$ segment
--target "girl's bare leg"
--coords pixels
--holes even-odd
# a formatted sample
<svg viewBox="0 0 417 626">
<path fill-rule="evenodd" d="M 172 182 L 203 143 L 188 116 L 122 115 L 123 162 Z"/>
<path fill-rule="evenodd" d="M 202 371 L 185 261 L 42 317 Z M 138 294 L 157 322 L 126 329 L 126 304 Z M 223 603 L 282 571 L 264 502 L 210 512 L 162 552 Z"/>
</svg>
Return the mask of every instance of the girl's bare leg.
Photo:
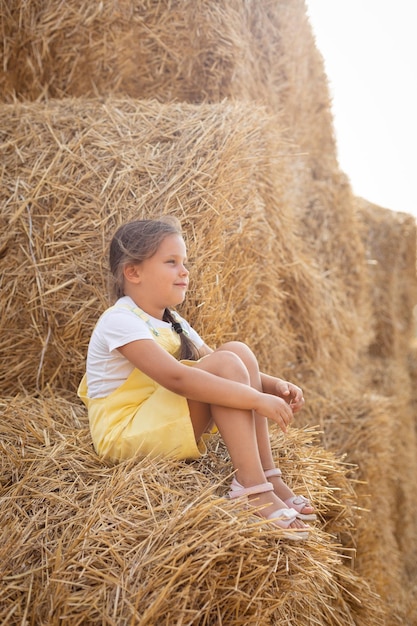
<svg viewBox="0 0 417 626">
<path fill-rule="evenodd" d="M 248 346 L 240 342 L 229 342 L 220 347 L 219 351 L 224 349 L 232 352 L 238 356 L 244 363 L 249 375 L 251 386 L 262 391 L 262 386 L 260 376 L 258 363 L 256 358 Z M 271 449 L 268 423 L 268 419 L 255 413 L 255 427 L 259 454 L 263 470 L 274 469 L 275 463 Z M 279 476 L 268 477 L 268 481 L 273 484 L 275 494 L 283 501 L 293 496 L 293 492 Z M 303 513 L 307 514 L 315 512 L 313 507 L 305 505 Z"/>
<path fill-rule="evenodd" d="M 252 411 L 235 409 L 188 400 L 191 418 L 197 441 L 213 420 L 218 428 L 227 448 L 236 472 L 236 478 L 244 487 L 248 487 L 264 483 L 266 479 L 258 445 L 256 419 Z M 236 354 L 223 348 L 207 356 L 193 366 L 219 376 L 245 384 L 250 384 L 250 379 L 248 371 L 241 358 Z M 258 506 L 262 506 L 262 515 L 267 516 L 277 509 L 288 507 L 273 491 L 253 496 Z M 298 520 L 291 523 L 291 528 L 303 528 L 304 524 Z"/>
</svg>

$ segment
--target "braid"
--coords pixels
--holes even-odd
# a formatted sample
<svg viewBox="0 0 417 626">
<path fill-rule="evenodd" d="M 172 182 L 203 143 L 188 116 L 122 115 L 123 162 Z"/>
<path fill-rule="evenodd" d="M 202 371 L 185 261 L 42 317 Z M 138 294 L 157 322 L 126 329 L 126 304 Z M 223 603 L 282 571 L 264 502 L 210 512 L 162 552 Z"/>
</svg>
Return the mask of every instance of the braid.
<svg viewBox="0 0 417 626">
<path fill-rule="evenodd" d="M 184 333 L 181 325 L 174 317 L 171 311 L 166 308 L 163 316 L 163 320 L 171 324 L 173 328 L 179 335 L 181 344 L 180 359 L 197 360 L 201 357 L 197 348 L 190 338 Z"/>
</svg>

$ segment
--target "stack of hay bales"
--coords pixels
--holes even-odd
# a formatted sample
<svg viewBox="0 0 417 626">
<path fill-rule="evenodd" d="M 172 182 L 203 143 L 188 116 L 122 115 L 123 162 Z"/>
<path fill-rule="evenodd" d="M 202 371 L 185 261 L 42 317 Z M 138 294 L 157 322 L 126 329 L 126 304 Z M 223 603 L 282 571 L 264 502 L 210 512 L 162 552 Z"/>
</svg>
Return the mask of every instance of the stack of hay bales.
<svg viewBox="0 0 417 626">
<path fill-rule="evenodd" d="M 9 504 L 1 525 L 9 536 L 5 542 L 4 591 L 0 601 L 2 618 L 17 624 L 28 618 L 44 623 L 110 623 L 130 620 L 142 624 L 261 624 L 290 623 L 347 624 L 412 623 L 409 588 L 417 546 L 415 531 L 416 506 L 412 495 L 415 448 L 409 399 L 413 373 L 400 357 L 410 338 L 410 316 L 415 296 L 415 228 L 409 219 L 395 225 L 395 238 L 402 238 L 402 275 L 389 282 L 402 305 L 390 308 L 394 331 L 387 335 L 377 289 L 390 276 L 391 266 L 381 247 L 377 277 L 373 272 L 379 231 L 390 239 L 394 220 L 374 207 L 359 210 L 345 177 L 338 169 L 326 80 L 301 0 L 274 1 L 132 0 L 94 4 L 81 0 L 65 3 L 12 0 L 2 7 L 4 41 L 0 76 L 2 145 L 0 262 L 2 287 L 0 385 L 5 422 L 2 495 Z M 107 303 L 105 250 L 112 230 L 127 218 L 175 213 L 183 222 L 192 266 L 192 287 L 183 312 L 213 346 L 234 337 L 248 342 L 258 354 L 263 368 L 300 383 L 306 391 L 307 408 L 299 424 L 320 424 L 321 440 L 296 430 L 286 441 L 272 428 L 272 443 L 291 484 L 310 493 L 322 514 L 322 524 L 303 547 L 284 544 L 222 498 L 231 467 L 220 442 L 214 442 L 207 458 L 193 465 L 142 460 L 107 468 L 92 455 L 83 411 L 74 398 L 93 324 Z M 381 372 L 389 363 L 403 386 L 381 384 Z M 357 546 L 357 556 L 349 569 L 340 557 L 351 558 Z M 400 450 L 409 465 L 399 473 Z M 383 354 L 374 355 L 381 341 L 388 343 Z"/>
<path fill-rule="evenodd" d="M 176 105 L 113 99 L 104 103 L 94 100 L 69 99 L 42 103 L 26 103 L 2 106 L 2 127 L 7 128 L 2 185 L 2 270 L 5 307 L 0 312 L 4 338 L 2 354 L 3 419 L 3 470 L 4 524 L 3 616 L 21 622 L 27 613 L 43 623 L 49 615 L 66 615 L 70 623 L 81 619 L 98 623 L 106 614 L 145 623 L 199 623 L 203 620 L 232 624 L 275 623 L 290 614 L 300 623 L 307 613 L 325 624 L 330 610 L 354 623 L 359 614 L 372 615 L 377 598 L 371 586 L 343 564 L 342 556 L 351 558 L 356 516 L 353 471 L 313 442 L 304 443 L 302 430 L 286 443 L 276 430 L 272 440 L 291 484 L 311 494 L 323 515 L 322 529 L 312 534 L 311 545 L 302 549 L 282 544 L 279 533 L 266 532 L 222 499 L 232 467 L 217 440 L 209 457 L 196 464 L 135 462 L 112 469 L 102 465 L 92 452 L 83 409 L 75 401 L 75 388 L 83 369 L 88 339 L 97 316 L 107 303 L 105 245 L 116 225 L 130 217 L 175 212 L 184 222 L 196 287 L 187 303 L 188 311 L 213 344 L 239 336 L 258 347 L 266 365 L 275 369 L 291 357 L 292 331 L 281 286 L 292 277 L 315 293 L 307 263 L 296 253 L 299 243 L 287 233 L 281 246 L 267 217 L 280 187 L 269 182 L 270 156 L 281 146 L 276 134 L 269 141 L 264 112 L 246 104 Z M 277 340 L 276 354 L 270 353 L 271 311 Z M 318 583 L 324 598 L 307 609 L 307 600 L 315 596 Z M 319 568 L 324 577 L 319 584 L 313 568 Z M 220 542 L 209 540 L 214 527 Z M 276 596 L 277 585 L 287 592 Z M 306 594 L 306 575 L 312 586 Z"/>
<path fill-rule="evenodd" d="M 358 315 L 366 321 L 369 317 L 365 294 L 367 276 L 363 246 L 358 232 L 349 185 L 337 165 L 326 80 L 319 54 L 315 47 L 302 1 L 279 2 L 268 0 L 242 3 L 238 0 L 217 3 L 197 0 L 102 3 L 94 7 L 83 0 L 75 0 L 62 7 L 52 0 L 39 7 L 36 2 L 21 4 L 16 0 L 16 9 L 5 11 L 5 26 L 10 34 L 5 41 L 0 81 L 7 101 L 16 96 L 22 99 L 81 97 L 83 103 L 87 97 L 122 94 L 136 99 L 155 98 L 162 103 L 200 103 L 245 102 L 250 109 L 258 109 L 263 133 L 269 113 L 269 135 L 277 135 L 282 142 L 276 153 L 272 146 L 267 157 L 270 167 L 262 182 L 267 193 L 274 194 L 274 202 L 265 208 L 265 216 L 275 235 L 280 235 L 279 246 L 294 249 L 294 276 L 289 272 L 280 287 L 286 299 L 287 317 L 291 321 L 293 357 L 287 365 L 300 364 L 315 388 L 323 379 L 334 384 L 345 382 L 357 361 L 357 354 L 370 342 L 366 324 L 356 324 Z M 18 27 L 20 35 L 18 44 L 12 35 Z M 242 121 L 242 133 L 248 132 L 248 126 Z M 267 271 L 274 271 L 274 263 L 269 263 Z M 255 156 L 252 152 L 252 165 L 256 169 Z M 235 212 L 242 210 L 235 201 Z"/>
<path fill-rule="evenodd" d="M 416 306 L 417 287 L 416 274 L 416 227 L 414 218 L 408 214 L 396 213 L 374 205 L 362 199 L 356 199 L 356 205 L 362 226 L 362 232 L 371 274 L 371 299 L 373 306 L 374 338 L 369 347 L 366 377 L 368 387 L 373 390 L 374 396 L 380 406 L 386 405 L 385 413 L 386 435 L 381 440 L 380 451 L 384 439 L 388 458 L 385 462 L 386 476 L 380 479 L 382 490 L 389 495 L 389 514 L 394 523 L 392 529 L 400 549 L 401 566 L 414 580 L 417 573 L 415 554 L 408 546 L 415 546 L 417 541 L 416 505 L 409 507 L 405 506 L 417 477 L 417 441 L 414 397 L 417 379 L 413 364 L 414 344 L 413 340 L 414 328 L 413 312 Z"/>
</svg>

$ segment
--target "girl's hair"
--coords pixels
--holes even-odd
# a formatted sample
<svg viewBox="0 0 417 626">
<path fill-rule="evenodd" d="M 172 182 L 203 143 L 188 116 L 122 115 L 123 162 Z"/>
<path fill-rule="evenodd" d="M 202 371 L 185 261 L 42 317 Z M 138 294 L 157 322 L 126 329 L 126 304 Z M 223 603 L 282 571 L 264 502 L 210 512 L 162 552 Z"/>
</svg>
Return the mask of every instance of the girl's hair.
<svg viewBox="0 0 417 626">
<path fill-rule="evenodd" d="M 118 228 L 110 243 L 109 258 L 110 269 L 112 276 L 112 294 L 117 299 L 125 295 L 124 290 L 124 266 L 128 263 L 138 264 L 151 257 L 156 253 L 163 240 L 168 236 L 174 234 L 182 236 L 180 223 L 174 216 L 164 216 L 157 220 L 138 220 L 127 223 Z M 163 321 L 169 322 L 180 336 L 181 346 L 180 359 L 197 360 L 200 356 L 197 348 L 185 333 L 169 309 L 164 310 Z"/>
</svg>

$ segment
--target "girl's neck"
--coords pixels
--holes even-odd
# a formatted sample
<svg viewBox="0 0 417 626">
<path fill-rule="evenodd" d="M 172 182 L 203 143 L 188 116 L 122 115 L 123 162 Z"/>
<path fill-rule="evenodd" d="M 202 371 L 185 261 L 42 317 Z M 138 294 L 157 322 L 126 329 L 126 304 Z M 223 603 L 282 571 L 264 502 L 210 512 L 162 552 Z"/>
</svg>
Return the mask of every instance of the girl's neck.
<svg viewBox="0 0 417 626">
<path fill-rule="evenodd" d="M 132 294 L 125 291 L 125 296 L 128 296 L 132 300 L 134 304 L 148 315 L 154 318 L 159 320 L 163 320 L 163 317 L 165 309 L 156 309 L 150 306 L 140 298 Z"/>
</svg>

